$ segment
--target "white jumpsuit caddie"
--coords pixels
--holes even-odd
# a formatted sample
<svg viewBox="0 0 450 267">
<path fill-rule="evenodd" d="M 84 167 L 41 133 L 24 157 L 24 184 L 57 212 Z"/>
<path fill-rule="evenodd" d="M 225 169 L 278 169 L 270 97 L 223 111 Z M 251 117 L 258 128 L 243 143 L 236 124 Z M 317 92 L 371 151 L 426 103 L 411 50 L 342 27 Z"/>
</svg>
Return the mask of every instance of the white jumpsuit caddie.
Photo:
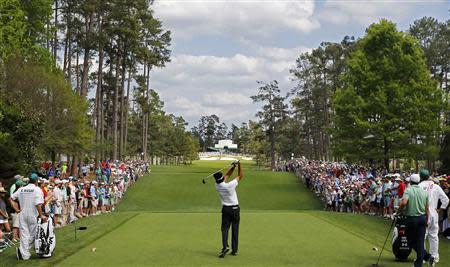
<svg viewBox="0 0 450 267">
<path fill-rule="evenodd" d="M 30 259 L 31 255 L 29 251 L 34 243 L 35 239 L 35 235 L 37 227 L 37 221 L 39 214 L 36 206 L 44 204 L 44 196 L 42 190 L 34 184 L 29 184 L 26 186 L 21 188 L 14 193 L 11 197 L 14 201 L 18 201 L 21 209 L 19 215 L 18 213 L 20 224 L 19 223 L 20 235 L 20 245 L 19 249 L 23 259 L 26 260 Z"/>
<path fill-rule="evenodd" d="M 437 263 L 439 260 L 439 251 L 438 253 L 439 245 L 439 236 L 438 238 L 439 230 L 439 215 L 437 211 L 438 205 L 438 201 L 441 200 L 441 209 L 445 209 L 449 203 L 449 199 L 446 195 L 442 188 L 431 180 L 427 180 L 420 183 L 419 186 L 428 193 L 429 199 L 429 218 L 427 230 L 425 238 L 429 240 L 429 252 L 434 258 Z"/>
</svg>

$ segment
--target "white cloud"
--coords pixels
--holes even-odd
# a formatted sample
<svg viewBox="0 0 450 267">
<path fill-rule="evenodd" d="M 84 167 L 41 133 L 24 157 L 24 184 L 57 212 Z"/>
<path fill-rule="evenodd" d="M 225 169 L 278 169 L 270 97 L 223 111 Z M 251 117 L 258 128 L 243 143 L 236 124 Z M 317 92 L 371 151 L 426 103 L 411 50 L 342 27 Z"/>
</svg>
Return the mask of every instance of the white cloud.
<svg viewBox="0 0 450 267">
<path fill-rule="evenodd" d="M 238 124 L 253 118 L 259 106 L 251 102 L 250 96 L 256 94 L 258 86 L 256 81 L 264 81 L 269 82 L 275 79 L 280 82 L 280 87 L 285 93 L 293 87 L 289 79 L 289 71 L 294 65 L 296 59 L 300 53 L 310 49 L 302 47 L 296 47 L 291 49 L 271 47 L 257 47 L 255 56 L 238 54 L 228 57 L 181 55 L 175 55 L 164 69 L 154 71 L 152 75 L 153 88 L 157 90 L 166 104 L 167 111 L 184 117 L 193 127 L 201 116 L 215 114 L 228 124 Z"/>
<path fill-rule="evenodd" d="M 319 27 L 318 21 L 313 17 L 315 4 L 312 0 L 298 1 L 285 1 L 281 0 L 261 1 L 191 1 L 183 1 L 157 0 L 154 4 L 155 15 L 163 21 L 165 26 L 171 29 L 175 29 L 174 34 L 175 37 L 186 38 L 208 34 L 224 34 L 236 39 L 256 37 L 270 37 L 275 33 L 287 30 L 292 30 L 296 32 L 307 33 Z"/>
<path fill-rule="evenodd" d="M 365 1 L 351 1 L 347 0 L 343 1 L 329 0 L 325 2 L 323 7 L 317 12 L 316 17 L 321 21 L 326 21 L 334 24 L 343 25 L 355 22 L 364 27 L 368 27 L 372 23 L 376 22 L 383 18 L 389 19 L 395 21 L 400 21 L 408 17 L 414 8 L 421 4 L 420 2 L 415 2 L 410 0 L 396 1 L 391 0 L 381 1 L 377 0 Z"/>
</svg>

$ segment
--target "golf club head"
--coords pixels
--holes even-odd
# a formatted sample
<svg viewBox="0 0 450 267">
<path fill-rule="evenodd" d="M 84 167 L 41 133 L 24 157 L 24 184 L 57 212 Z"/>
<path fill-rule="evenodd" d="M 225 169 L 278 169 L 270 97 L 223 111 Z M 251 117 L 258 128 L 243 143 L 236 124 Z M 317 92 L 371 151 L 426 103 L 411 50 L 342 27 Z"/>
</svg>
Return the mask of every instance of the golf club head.
<svg viewBox="0 0 450 267">
<path fill-rule="evenodd" d="M 87 230 L 87 227 L 83 226 L 80 227 L 76 230 L 82 230 L 80 231 Z"/>
<path fill-rule="evenodd" d="M 206 184 L 206 182 L 204 178 L 202 181 L 203 184 Z"/>
</svg>

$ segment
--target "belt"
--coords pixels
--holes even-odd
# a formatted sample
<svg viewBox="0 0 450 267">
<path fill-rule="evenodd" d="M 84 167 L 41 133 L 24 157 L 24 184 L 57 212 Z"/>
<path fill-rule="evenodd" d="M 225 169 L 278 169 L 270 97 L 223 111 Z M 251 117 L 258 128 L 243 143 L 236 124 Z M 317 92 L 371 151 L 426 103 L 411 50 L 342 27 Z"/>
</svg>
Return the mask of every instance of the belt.
<svg viewBox="0 0 450 267">
<path fill-rule="evenodd" d="M 415 218 L 424 217 L 427 215 L 425 214 L 421 215 L 415 216 L 405 216 L 408 218 Z"/>
<path fill-rule="evenodd" d="M 239 205 L 230 205 L 232 206 L 223 205 L 223 207 L 239 207 Z"/>
</svg>

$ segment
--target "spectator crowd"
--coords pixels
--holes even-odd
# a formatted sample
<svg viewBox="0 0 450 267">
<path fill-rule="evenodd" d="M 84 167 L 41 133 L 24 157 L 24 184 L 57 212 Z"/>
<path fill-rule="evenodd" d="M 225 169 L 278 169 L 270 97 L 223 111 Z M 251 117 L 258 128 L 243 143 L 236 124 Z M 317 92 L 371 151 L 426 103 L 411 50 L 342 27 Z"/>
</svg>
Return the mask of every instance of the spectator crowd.
<svg viewBox="0 0 450 267">
<path fill-rule="evenodd" d="M 350 212 L 360 214 L 376 215 L 391 219 L 396 212 L 406 188 L 410 186 L 410 177 L 413 172 L 405 172 L 397 171 L 393 173 L 388 173 L 383 169 L 371 168 L 338 162 L 317 161 L 304 159 L 294 159 L 287 162 L 278 163 L 277 168 L 278 171 L 290 171 L 295 173 L 310 190 L 314 193 L 324 202 L 324 210 L 338 212 Z M 437 186 L 438 184 L 450 198 L 450 176 L 445 175 L 435 176 L 431 178 Z M 440 227 L 441 231 L 446 231 L 447 238 L 450 238 L 450 223 L 449 219 L 450 213 L 448 206 L 445 212 L 440 213 Z"/>
<path fill-rule="evenodd" d="M 123 198 L 129 187 L 141 176 L 149 172 L 149 163 L 142 161 L 103 161 L 98 163 L 96 168 L 94 163 L 87 165 L 81 166 L 81 173 L 80 177 L 76 177 L 70 176 L 67 162 L 62 162 L 58 163 L 54 166 L 49 162 L 43 163 L 39 171 L 31 174 L 32 180 L 38 179 L 39 187 L 42 191 L 44 196 L 44 208 L 45 215 L 53 220 L 53 224 L 56 228 L 61 227 L 74 222 L 79 219 L 88 216 L 93 216 L 114 211 L 117 205 Z M 7 246 L 7 240 L 14 242 L 19 242 L 19 217 L 10 206 L 8 202 L 8 198 L 21 187 L 25 186 L 30 182 L 30 178 L 19 175 L 14 175 L 14 182 L 7 191 L 0 181 L 0 251 Z"/>
</svg>

